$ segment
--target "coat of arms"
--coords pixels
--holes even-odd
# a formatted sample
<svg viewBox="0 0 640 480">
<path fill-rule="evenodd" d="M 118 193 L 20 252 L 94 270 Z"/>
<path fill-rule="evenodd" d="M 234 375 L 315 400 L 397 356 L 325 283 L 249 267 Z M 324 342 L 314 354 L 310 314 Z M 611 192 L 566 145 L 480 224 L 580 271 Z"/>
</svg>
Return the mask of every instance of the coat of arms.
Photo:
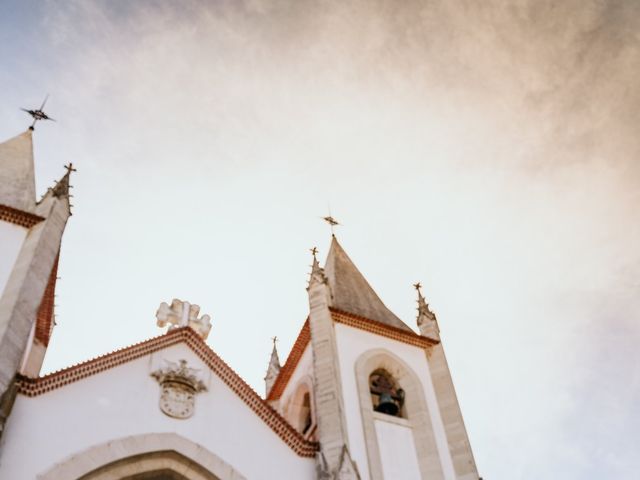
<svg viewBox="0 0 640 480">
<path fill-rule="evenodd" d="M 167 361 L 167 367 L 158 370 L 150 374 L 161 384 L 160 408 L 165 414 L 174 418 L 185 419 L 193 416 L 195 405 L 195 395 L 199 392 L 206 391 L 206 387 L 202 381 L 197 377 L 197 370 L 192 368 L 187 367 L 187 360 L 180 360 L 179 363 L 171 362 Z"/>
</svg>

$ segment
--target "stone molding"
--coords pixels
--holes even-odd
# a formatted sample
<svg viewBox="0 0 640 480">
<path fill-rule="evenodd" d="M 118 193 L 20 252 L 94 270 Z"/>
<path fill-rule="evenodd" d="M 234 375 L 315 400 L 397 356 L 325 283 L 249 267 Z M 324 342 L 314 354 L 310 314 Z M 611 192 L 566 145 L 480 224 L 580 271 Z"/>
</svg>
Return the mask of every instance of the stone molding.
<svg viewBox="0 0 640 480">
<path fill-rule="evenodd" d="M 171 468 L 171 464 L 183 466 L 179 473 L 191 473 L 188 478 L 196 480 L 245 480 L 244 476 L 216 455 L 203 447 L 175 433 L 152 433 L 115 439 L 103 444 L 91 447 L 69 457 L 37 476 L 37 480 L 103 480 L 149 472 L 158 467 Z M 144 462 L 144 456 L 158 452 L 173 452 L 189 462 L 181 461 L 175 458 L 158 462 Z M 204 475 L 203 471 L 211 473 L 215 476 Z M 131 459 L 130 463 L 125 461 Z"/>
<path fill-rule="evenodd" d="M 354 314 L 333 308 L 330 309 L 334 321 L 379 335 L 411 345 L 423 348 L 428 348 L 439 343 L 437 340 L 419 335 L 414 332 L 387 325 L 387 324 Z"/>
<path fill-rule="evenodd" d="M 44 218 L 35 214 L 16 209 L 6 205 L 0 205 L 0 221 L 8 222 L 26 228 L 30 228 L 44 220 Z"/>
<path fill-rule="evenodd" d="M 375 418 L 369 387 L 369 377 L 372 372 L 378 369 L 384 369 L 391 374 L 406 394 L 404 408 L 406 412 L 406 421 L 412 430 L 418 463 L 422 478 L 429 480 L 443 480 L 444 476 L 422 384 L 418 375 L 400 358 L 386 349 L 378 348 L 363 353 L 355 363 L 355 372 L 359 398 L 361 415 L 369 466 L 370 480 L 384 480 L 382 465 L 374 422 Z"/>
<path fill-rule="evenodd" d="M 233 391 L 297 454 L 303 457 L 314 457 L 318 447 L 317 443 L 305 440 L 285 419 L 264 400 L 227 364 L 204 342 L 200 336 L 189 327 L 181 327 L 165 334 L 87 361 L 35 379 L 22 376 L 18 377 L 18 388 L 20 394 L 30 397 L 40 395 L 101 372 L 179 343 L 184 343 Z"/>
</svg>

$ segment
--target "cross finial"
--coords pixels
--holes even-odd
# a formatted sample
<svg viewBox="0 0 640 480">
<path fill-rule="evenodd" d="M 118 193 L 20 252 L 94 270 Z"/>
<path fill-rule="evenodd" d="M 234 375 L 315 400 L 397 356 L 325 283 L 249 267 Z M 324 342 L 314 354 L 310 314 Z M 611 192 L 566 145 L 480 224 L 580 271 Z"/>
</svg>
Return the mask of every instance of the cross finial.
<svg viewBox="0 0 640 480">
<path fill-rule="evenodd" d="M 75 172 L 78 170 L 75 168 L 73 168 L 73 163 L 69 163 L 69 164 L 64 166 L 68 173 L 69 175 L 71 172 Z"/>
<path fill-rule="evenodd" d="M 277 336 L 275 336 L 271 338 L 273 343 L 274 348 L 275 347 L 278 340 Z"/>
<path fill-rule="evenodd" d="M 420 282 L 416 282 L 418 283 L 413 284 L 414 288 L 420 293 L 421 293 L 420 290 L 422 287 L 421 283 Z"/>
<path fill-rule="evenodd" d="M 315 259 L 318 252 L 318 251 L 317 247 L 314 247 L 311 249 L 310 250 L 314 258 Z"/>
</svg>

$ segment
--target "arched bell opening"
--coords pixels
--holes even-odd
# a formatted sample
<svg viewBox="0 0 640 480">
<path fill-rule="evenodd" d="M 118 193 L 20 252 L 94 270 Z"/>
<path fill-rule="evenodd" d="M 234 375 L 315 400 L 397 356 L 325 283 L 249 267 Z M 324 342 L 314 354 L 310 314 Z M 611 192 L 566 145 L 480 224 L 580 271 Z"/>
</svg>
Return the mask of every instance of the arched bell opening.
<svg viewBox="0 0 640 480">
<path fill-rule="evenodd" d="M 302 434 L 305 438 L 313 440 L 316 428 L 316 423 L 311 389 L 307 381 L 303 381 L 295 390 L 287 405 L 286 412 L 286 418 L 296 430 Z"/>
<path fill-rule="evenodd" d="M 369 375 L 369 388 L 373 409 L 378 412 L 388 415 L 404 418 L 406 415 L 404 411 L 405 393 L 396 380 L 389 372 L 384 369 L 377 369 Z"/>
</svg>

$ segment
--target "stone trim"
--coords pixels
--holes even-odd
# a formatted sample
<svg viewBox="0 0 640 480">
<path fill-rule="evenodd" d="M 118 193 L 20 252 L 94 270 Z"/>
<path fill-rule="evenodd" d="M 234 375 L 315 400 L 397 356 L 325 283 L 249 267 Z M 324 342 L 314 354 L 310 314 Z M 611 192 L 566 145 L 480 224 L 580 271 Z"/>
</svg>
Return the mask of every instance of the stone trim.
<svg viewBox="0 0 640 480">
<path fill-rule="evenodd" d="M 140 473 L 147 472 L 160 465 L 158 456 L 164 457 L 164 467 L 180 466 L 179 473 L 198 473 L 204 470 L 221 480 L 246 480 L 244 476 L 216 455 L 203 447 L 175 433 L 152 433 L 115 439 L 103 444 L 94 446 L 69 457 L 37 476 L 37 480 L 98 480 L 127 477 Z M 189 478 L 207 479 L 203 476 L 195 477 L 189 474 Z M 157 460 L 144 463 L 148 459 Z"/>
<path fill-rule="evenodd" d="M 35 379 L 18 375 L 18 392 L 28 397 L 38 396 L 66 385 L 179 343 L 184 343 L 228 386 L 288 445 L 301 457 L 314 457 L 318 447 L 317 443 L 305 440 L 280 414 L 269 405 L 227 364 L 206 344 L 198 334 L 188 326 L 172 330 L 165 334 L 61 370 Z"/>
<path fill-rule="evenodd" d="M 26 228 L 30 228 L 44 220 L 43 217 L 8 206 L 0 204 L 0 220 L 18 225 Z"/>
<path fill-rule="evenodd" d="M 333 320 L 338 323 L 340 323 L 363 330 L 411 345 L 423 348 L 427 348 L 439 343 L 439 341 L 410 332 L 373 320 L 347 312 L 339 310 L 334 308 L 330 308 Z"/>
<path fill-rule="evenodd" d="M 310 340 L 310 333 L 309 320 L 307 318 L 288 356 L 286 361 L 274 383 L 267 397 L 267 401 L 271 401 L 278 400 L 282 395 L 306 348 Z"/>
<path fill-rule="evenodd" d="M 378 369 L 383 369 L 389 372 L 405 392 L 406 396 L 404 408 L 407 424 L 412 428 L 418 463 L 422 478 L 430 480 L 443 480 L 444 476 L 422 384 L 417 374 L 400 358 L 388 350 L 378 348 L 363 353 L 355 363 L 355 372 L 360 405 L 361 416 L 369 465 L 369 472 L 371 480 L 384 480 L 382 465 L 375 426 L 375 413 L 372 407 L 371 397 L 369 389 L 369 377 L 372 372 Z"/>
</svg>

